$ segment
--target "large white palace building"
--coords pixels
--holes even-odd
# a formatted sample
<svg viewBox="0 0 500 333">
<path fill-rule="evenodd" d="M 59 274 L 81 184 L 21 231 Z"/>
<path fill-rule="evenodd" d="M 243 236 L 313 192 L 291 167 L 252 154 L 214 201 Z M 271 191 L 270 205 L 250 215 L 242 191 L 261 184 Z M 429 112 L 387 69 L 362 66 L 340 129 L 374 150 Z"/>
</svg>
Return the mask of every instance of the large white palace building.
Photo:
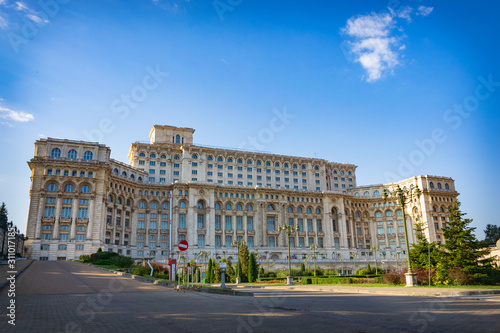
<svg viewBox="0 0 500 333">
<path fill-rule="evenodd" d="M 442 241 L 441 229 L 448 220 L 447 209 L 457 198 L 453 179 L 447 177 L 417 176 L 392 183 L 364 186 L 356 185 L 356 165 L 331 162 L 325 160 L 210 147 L 192 144 L 194 129 L 155 125 L 149 133 L 150 143 L 134 142 L 131 146 L 128 155 L 129 164 L 110 159 L 110 148 L 98 143 L 47 138 L 36 141 L 34 157 L 28 162 L 31 170 L 31 184 L 27 234 L 28 257 L 40 260 L 67 260 L 95 252 L 99 247 L 135 258 L 167 259 L 171 240 L 174 258 L 178 256 L 177 243 L 185 239 L 189 244 L 186 257 L 195 258 L 202 251 L 210 251 L 213 257 L 235 256 L 237 249 L 230 244 L 242 240 L 262 259 L 282 260 L 287 258 L 287 237 L 278 227 L 284 224 L 298 226 L 291 239 L 292 257 L 301 260 L 311 253 L 310 246 L 315 243 L 320 260 L 329 261 L 370 258 L 374 246 L 387 260 L 404 258 L 406 251 L 402 211 L 396 202 L 384 201 L 381 194 L 387 189 L 420 187 L 422 195 L 405 206 L 409 243 L 415 242 L 415 221 L 423 222 L 427 239 Z"/>
</svg>

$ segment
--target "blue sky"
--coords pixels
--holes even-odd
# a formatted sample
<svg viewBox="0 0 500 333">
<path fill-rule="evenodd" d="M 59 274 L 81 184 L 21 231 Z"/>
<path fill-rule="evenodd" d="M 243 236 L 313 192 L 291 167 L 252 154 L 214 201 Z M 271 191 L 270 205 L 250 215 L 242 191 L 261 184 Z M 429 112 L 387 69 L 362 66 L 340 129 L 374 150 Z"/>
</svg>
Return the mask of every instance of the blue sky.
<svg viewBox="0 0 500 333">
<path fill-rule="evenodd" d="M 469 2 L 443 1 L 382 1 L 324 2 L 223 0 L 217 1 L 88 1 L 48 0 L 44 2 L 0 0 L 0 141 L 4 163 L 0 163 L 0 200 L 7 204 L 10 218 L 24 231 L 29 200 L 30 172 L 26 163 L 33 155 L 35 142 L 40 136 L 99 141 L 112 148 L 112 157 L 125 162 L 130 142 L 146 139 L 153 123 L 196 128 L 195 143 L 227 147 L 243 147 L 283 154 L 323 158 L 331 161 L 356 163 L 358 185 L 375 184 L 422 174 L 449 176 L 455 179 L 463 209 L 474 222 L 480 238 L 487 223 L 499 224 L 495 211 L 495 193 L 500 184 L 495 166 L 499 164 L 500 47 L 497 41 L 500 30 L 497 16 L 500 5 L 494 1 Z M 276 114 L 286 114 L 284 126 L 274 127 Z"/>
</svg>

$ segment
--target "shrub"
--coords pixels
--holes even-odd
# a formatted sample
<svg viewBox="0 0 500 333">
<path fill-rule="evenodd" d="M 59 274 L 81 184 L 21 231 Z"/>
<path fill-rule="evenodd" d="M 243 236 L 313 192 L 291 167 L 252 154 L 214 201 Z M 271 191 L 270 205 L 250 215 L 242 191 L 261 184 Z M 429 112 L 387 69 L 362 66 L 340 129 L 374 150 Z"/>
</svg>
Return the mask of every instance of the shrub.
<svg viewBox="0 0 500 333">
<path fill-rule="evenodd" d="M 312 284 L 312 279 L 308 277 L 304 279 L 302 279 L 306 282 L 303 284 Z"/>
<path fill-rule="evenodd" d="M 449 270 L 448 269 L 448 274 L 452 281 L 452 284 L 455 285 L 459 286 L 468 284 L 472 279 L 472 275 L 463 271 L 460 267 L 455 267 Z"/>
<path fill-rule="evenodd" d="M 102 248 L 100 246 L 97 251 L 97 253 L 101 253 L 102 252 Z"/>
<path fill-rule="evenodd" d="M 113 264 L 120 268 L 128 268 L 133 266 L 134 262 L 134 261 L 131 257 L 121 256 L 119 255 L 114 257 L 111 260 L 112 264 Z"/>
<path fill-rule="evenodd" d="M 86 263 L 91 263 L 91 256 L 89 255 L 81 255 L 79 259 L 83 262 Z"/>
<path fill-rule="evenodd" d="M 383 279 L 387 284 L 398 285 L 403 284 L 404 278 L 403 279 L 403 274 L 395 272 L 388 272 L 383 275 Z"/>
<path fill-rule="evenodd" d="M 148 267 L 143 266 L 139 266 L 133 270 L 132 273 L 132 274 L 140 276 L 149 276 L 151 271 L 152 270 Z"/>
</svg>

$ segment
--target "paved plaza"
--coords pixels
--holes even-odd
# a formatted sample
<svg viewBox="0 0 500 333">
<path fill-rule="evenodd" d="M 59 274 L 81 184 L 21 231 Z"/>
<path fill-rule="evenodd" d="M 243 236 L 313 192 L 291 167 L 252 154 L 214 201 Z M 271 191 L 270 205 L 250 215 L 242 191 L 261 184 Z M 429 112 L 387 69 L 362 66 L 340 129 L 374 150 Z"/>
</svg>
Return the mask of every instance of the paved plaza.
<svg viewBox="0 0 500 333">
<path fill-rule="evenodd" d="M 500 325 L 500 301 L 489 295 L 488 301 L 475 296 L 469 299 L 407 296 L 390 296 L 312 291 L 276 289 L 237 288 L 254 292 L 254 297 L 218 295 L 194 292 L 177 292 L 170 288 L 144 283 L 76 262 L 57 261 L 47 262 L 34 261 L 16 280 L 16 326 L 9 325 L 5 313 L 9 300 L 7 287 L 1 291 L 0 305 L 2 309 L 0 332 L 497 332 Z"/>
</svg>

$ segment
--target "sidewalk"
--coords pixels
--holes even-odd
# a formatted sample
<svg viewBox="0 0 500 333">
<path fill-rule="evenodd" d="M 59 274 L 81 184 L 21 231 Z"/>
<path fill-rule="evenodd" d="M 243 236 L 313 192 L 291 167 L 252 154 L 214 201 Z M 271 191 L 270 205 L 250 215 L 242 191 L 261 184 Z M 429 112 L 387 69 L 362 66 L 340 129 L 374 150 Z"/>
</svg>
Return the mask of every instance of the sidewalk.
<svg viewBox="0 0 500 333">
<path fill-rule="evenodd" d="M 15 264 L 15 268 L 14 270 L 10 269 L 10 268 L 8 264 L 1 264 L 0 267 L 0 291 L 2 290 L 4 286 L 8 284 L 7 278 L 11 276 L 13 274 L 7 272 L 12 271 L 16 271 L 16 277 L 24 271 L 33 261 L 34 260 L 18 260 Z"/>
<path fill-rule="evenodd" d="M 439 288 L 417 287 L 373 287 L 351 286 L 329 286 L 307 285 L 282 286 L 242 285 L 232 284 L 227 287 L 236 288 L 260 288 L 265 289 L 307 291 L 337 292 L 344 293 L 359 293 L 370 294 L 389 295 L 412 296 L 438 296 L 442 297 L 459 296 L 488 295 L 500 295 L 500 289 L 478 289 L 456 288 Z"/>
</svg>

